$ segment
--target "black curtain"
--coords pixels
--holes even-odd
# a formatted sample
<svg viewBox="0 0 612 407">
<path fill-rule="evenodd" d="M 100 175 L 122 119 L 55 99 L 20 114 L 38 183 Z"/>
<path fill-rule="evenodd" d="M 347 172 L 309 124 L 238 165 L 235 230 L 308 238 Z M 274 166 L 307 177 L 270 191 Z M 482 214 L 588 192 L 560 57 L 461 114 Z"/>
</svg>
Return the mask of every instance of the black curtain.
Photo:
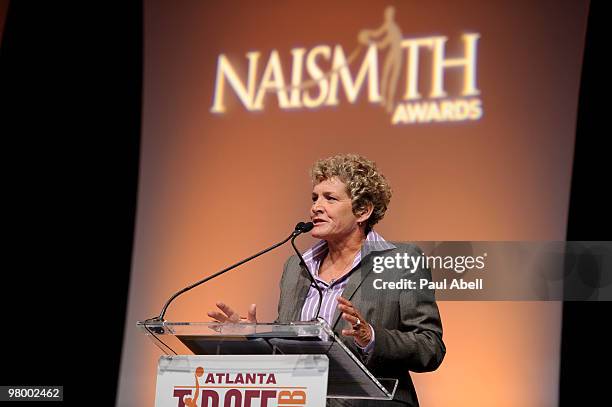
<svg viewBox="0 0 612 407">
<path fill-rule="evenodd" d="M 64 385 L 64 405 L 92 404 L 111 407 L 115 403 L 130 271 L 135 218 L 140 142 L 142 94 L 142 2 L 54 2 L 12 1 L 9 5 L 0 51 L 0 131 L 3 147 L 3 246 L 0 308 L 3 323 L 1 385 Z"/>
<path fill-rule="evenodd" d="M 610 219 L 612 200 L 610 192 L 611 179 L 609 146 L 608 113 L 609 108 L 606 100 L 610 98 L 606 91 L 608 79 L 604 76 L 605 62 L 604 40 L 609 36 L 604 33 L 604 24 L 609 24 L 609 14 L 605 10 L 603 2 L 593 1 L 590 6 L 580 90 L 567 236 L 567 241 L 594 240 L 601 241 L 612 240 L 612 223 Z M 563 304 L 560 385 L 560 406 L 591 405 L 607 405 L 610 391 L 609 374 L 604 373 L 610 368 L 610 349 L 612 338 L 609 330 L 612 307 L 610 302 L 567 302 Z M 609 275 L 612 270 L 601 270 Z"/>
</svg>

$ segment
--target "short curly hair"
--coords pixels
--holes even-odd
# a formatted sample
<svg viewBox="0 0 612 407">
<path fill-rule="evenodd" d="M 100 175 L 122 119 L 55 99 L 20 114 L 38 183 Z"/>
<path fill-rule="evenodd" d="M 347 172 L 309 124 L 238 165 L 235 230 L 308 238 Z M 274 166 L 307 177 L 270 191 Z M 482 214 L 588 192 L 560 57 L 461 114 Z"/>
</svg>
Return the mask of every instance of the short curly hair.
<svg viewBox="0 0 612 407">
<path fill-rule="evenodd" d="M 316 161 L 311 170 L 311 177 L 314 185 L 329 179 L 336 177 L 346 185 L 348 194 L 352 201 L 352 210 L 355 215 L 361 215 L 366 209 L 368 204 L 372 204 L 373 211 L 366 224 L 366 234 L 385 216 L 392 194 L 391 188 L 385 177 L 378 169 L 375 163 L 362 156 L 355 154 L 343 154 Z"/>
</svg>

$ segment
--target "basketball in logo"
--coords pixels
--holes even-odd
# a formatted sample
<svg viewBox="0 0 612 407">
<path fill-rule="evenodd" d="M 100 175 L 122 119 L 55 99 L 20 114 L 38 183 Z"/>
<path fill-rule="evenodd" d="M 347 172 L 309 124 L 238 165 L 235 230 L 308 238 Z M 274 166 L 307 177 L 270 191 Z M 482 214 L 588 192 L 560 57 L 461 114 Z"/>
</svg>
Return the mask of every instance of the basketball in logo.
<svg viewBox="0 0 612 407">
<path fill-rule="evenodd" d="M 196 376 L 198 377 L 202 377 L 204 373 L 204 371 L 203 367 L 197 367 L 196 371 L 195 372 Z"/>
</svg>

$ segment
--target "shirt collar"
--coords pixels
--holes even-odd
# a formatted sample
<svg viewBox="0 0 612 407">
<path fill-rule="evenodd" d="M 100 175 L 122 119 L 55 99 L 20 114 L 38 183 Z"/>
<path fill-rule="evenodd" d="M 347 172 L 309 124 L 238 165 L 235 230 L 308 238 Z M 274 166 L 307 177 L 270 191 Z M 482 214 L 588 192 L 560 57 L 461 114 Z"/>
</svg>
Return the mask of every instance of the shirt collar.
<svg viewBox="0 0 612 407">
<path fill-rule="evenodd" d="M 353 267 L 364 257 L 368 255 L 369 253 L 387 250 L 396 248 L 396 246 L 391 243 L 386 241 L 382 236 L 373 230 L 371 230 L 367 235 L 361 250 L 356 257 Z M 317 274 L 318 266 L 328 251 L 328 246 L 326 240 L 320 240 L 303 254 L 303 258 L 310 272 L 315 275 Z"/>
</svg>

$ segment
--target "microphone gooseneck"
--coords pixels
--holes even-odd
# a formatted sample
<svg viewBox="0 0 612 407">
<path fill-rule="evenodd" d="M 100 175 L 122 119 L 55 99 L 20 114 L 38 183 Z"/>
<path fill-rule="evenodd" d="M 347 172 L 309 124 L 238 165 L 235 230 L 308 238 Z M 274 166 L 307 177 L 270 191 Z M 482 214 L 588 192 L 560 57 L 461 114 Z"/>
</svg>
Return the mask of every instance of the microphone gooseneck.
<svg viewBox="0 0 612 407">
<path fill-rule="evenodd" d="M 321 290 L 319 286 L 316 282 L 297 247 L 296 248 L 294 241 L 296 236 L 291 239 L 291 244 L 295 252 L 300 260 L 300 264 L 306 269 L 308 277 L 311 281 L 311 285 L 316 289 L 319 295 L 319 300 L 317 308 L 315 315 L 312 320 L 315 321 L 318 319 L 321 306 L 322 306 L 323 295 Z M 313 229 L 314 225 L 312 222 L 305 223 L 301 222 L 296 225 L 296 230 L 300 229 L 304 233 L 309 231 Z"/>
<path fill-rule="evenodd" d="M 294 241 L 298 236 L 311 230 L 314 226 L 311 221 L 307 223 L 299 222 L 291 234 L 280 242 L 273 245 L 253 255 L 230 266 L 214 274 L 192 284 L 174 293 L 167 301 L 160 312 L 159 316 L 145 320 L 148 322 L 164 322 L 164 317 L 169 306 L 177 297 L 194 288 L 227 272 L 270 251 L 284 244 L 291 239 L 291 242 L 295 250 Z"/>
</svg>

